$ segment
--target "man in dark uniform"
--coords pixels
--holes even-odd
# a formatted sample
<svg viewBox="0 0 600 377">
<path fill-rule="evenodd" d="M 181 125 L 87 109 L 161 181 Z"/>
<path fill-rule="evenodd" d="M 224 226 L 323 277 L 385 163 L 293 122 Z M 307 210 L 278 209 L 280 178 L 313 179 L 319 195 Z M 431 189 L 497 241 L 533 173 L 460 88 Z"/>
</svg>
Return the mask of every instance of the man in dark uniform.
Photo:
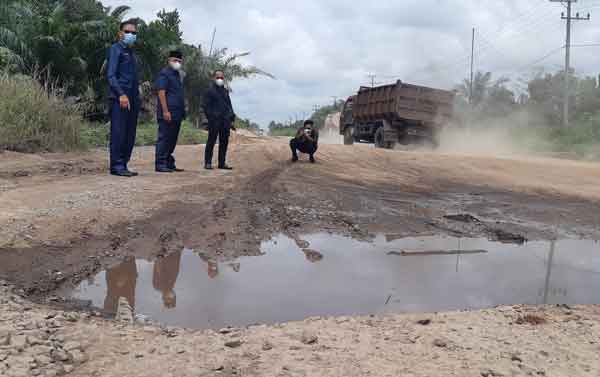
<svg viewBox="0 0 600 377">
<path fill-rule="evenodd" d="M 175 164 L 175 160 L 173 156 L 180 130 L 181 124 L 186 115 L 185 110 L 184 89 L 180 72 L 182 67 L 183 59 L 182 53 L 178 51 L 171 51 L 168 60 L 168 66 L 162 69 L 155 84 L 158 91 L 157 112 L 158 126 L 158 135 L 156 147 L 156 153 L 155 168 L 157 172 L 167 173 L 184 171 L 182 169 L 178 169 Z"/>
<path fill-rule="evenodd" d="M 203 108 L 208 121 L 208 129 L 209 133 L 205 151 L 205 169 L 212 169 L 213 150 L 218 136 L 219 143 L 218 169 L 232 170 L 232 168 L 226 164 L 227 151 L 230 133 L 230 129 L 235 131 L 234 123 L 236 115 L 233 110 L 228 90 L 225 87 L 225 77 L 223 71 L 219 70 L 215 72 L 215 81 L 204 95 Z"/>
<path fill-rule="evenodd" d="M 109 313 L 113 314 L 117 312 L 119 298 L 122 297 L 126 298 L 131 307 L 135 309 L 135 295 L 138 275 L 136 262 L 134 258 L 129 258 L 117 266 L 107 270 L 105 276 L 107 289 L 104 304 L 104 310 Z"/>
<path fill-rule="evenodd" d="M 315 163 L 314 155 L 318 148 L 318 139 L 319 137 L 318 130 L 314 128 L 314 122 L 311 120 L 305 120 L 303 127 L 299 128 L 295 137 L 290 141 L 290 145 L 292 152 L 292 162 L 296 162 L 299 160 L 297 151 L 307 154 L 309 154 L 310 162 Z"/>
<path fill-rule="evenodd" d="M 123 22 L 120 26 L 122 39 L 111 47 L 109 53 L 107 75 L 110 88 L 109 97 L 110 101 L 109 108 L 111 119 L 110 164 L 110 172 L 114 175 L 128 177 L 136 176 L 138 174 L 128 170 L 128 164 L 130 160 L 135 142 L 138 117 L 140 105 L 138 75 L 136 57 L 131 47 L 135 43 L 137 35 L 137 27 L 135 21 L 131 20 Z"/>
<path fill-rule="evenodd" d="M 181 251 L 178 251 L 163 258 L 158 259 L 154 264 L 153 273 L 153 285 L 154 289 L 160 291 L 162 296 L 164 307 L 168 309 L 176 308 L 176 294 L 174 289 L 180 272 Z"/>
</svg>

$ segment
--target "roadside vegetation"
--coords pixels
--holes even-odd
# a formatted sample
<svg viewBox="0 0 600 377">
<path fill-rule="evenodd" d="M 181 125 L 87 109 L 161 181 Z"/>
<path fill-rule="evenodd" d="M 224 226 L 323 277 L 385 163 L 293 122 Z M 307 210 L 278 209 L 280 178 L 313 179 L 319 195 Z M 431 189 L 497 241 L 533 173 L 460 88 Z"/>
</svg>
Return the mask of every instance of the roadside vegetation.
<svg viewBox="0 0 600 377">
<path fill-rule="evenodd" d="M 86 129 L 88 125 L 81 116 L 81 108 L 76 104 L 71 104 L 66 101 L 63 92 L 55 86 L 49 83 L 43 85 L 32 77 L 24 75 L 11 75 L 5 72 L 0 74 L 0 150 L 10 150 L 22 152 L 31 152 L 84 149 L 87 145 L 82 137 L 82 130 Z"/>
<path fill-rule="evenodd" d="M 114 43 L 119 24 L 126 19 L 130 8 L 126 6 L 108 7 L 95 0 L 1 0 L 0 6 L 0 150 L 8 149 L 27 152 L 68 151 L 97 145 L 107 134 L 107 87 L 104 70 L 107 49 Z M 136 19 L 139 26 L 139 42 L 135 48 L 140 63 L 142 102 L 140 133 L 140 144 L 149 144 L 153 128 L 155 109 L 155 96 L 152 89 L 155 76 L 165 63 L 168 51 L 177 48 L 183 51 L 185 58 L 184 70 L 189 120 L 182 133 L 182 142 L 198 142 L 203 140 L 201 102 L 203 93 L 211 82 L 213 70 L 220 69 L 224 71 L 229 82 L 258 75 L 272 76 L 258 68 L 240 63 L 239 59 L 249 53 L 230 53 L 227 48 L 213 48 L 208 51 L 203 46 L 184 43 L 178 10 L 161 10 L 152 22 Z"/>
<path fill-rule="evenodd" d="M 572 73 L 569 77 L 571 95 L 570 102 L 570 124 L 567 128 L 562 124 L 564 76 L 564 72 L 549 73 L 541 71 L 535 74 L 528 80 L 522 80 L 518 83 L 513 83 L 507 78 L 493 79 L 492 73 L 477 72 L 474 79 L 473 92 L 471 94 L 468 80 L 456 87 L 458 93 L 456 107 L 455 125 L 473 130 L 500 129 L 508 130 L 515 144 L 536 152 L 563 154 L 568 157 L 573 157 L 600 160 L 600 84 L 597 78 L 589 76 L 580 77 Z"/>
</svg>

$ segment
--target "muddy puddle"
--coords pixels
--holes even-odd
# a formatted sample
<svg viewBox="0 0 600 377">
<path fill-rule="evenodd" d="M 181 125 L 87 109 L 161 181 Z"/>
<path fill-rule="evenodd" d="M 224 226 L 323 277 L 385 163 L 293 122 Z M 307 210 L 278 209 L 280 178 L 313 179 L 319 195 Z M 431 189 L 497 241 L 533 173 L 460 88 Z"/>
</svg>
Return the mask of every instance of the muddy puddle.
<svg viewBox="0 0 600 377">
<path fill-rule="evenodd" d="M 372 243 L 326 234 L 315 234 L 294 240 L 282 235 L 262 244 L 263 256 L 241 258 L 233 263 L 215 263 L 188 249 L 154 261 L 132 259 L 99 274 L 76 287 L 65 288 L 60 292 L 63 296 L 84 301 L 109 313 L 115 313 L 119 295 L 128 298 L 137 313 L 164 324 L 195 328 L 215 328 L 300 320 L 313 316 L 359 315 L 392 312 L 424 312 L 482 308 L 511 304 L 600 304 L 600 244 L 594 241 L 570 240 L 551 242 L 532 242 L 522 245 L 494 243 L 484 239 L 462 239 L 446 237 L 407 238 L 395 240 L 393 236 L 377 236 Z"/>
</svg>

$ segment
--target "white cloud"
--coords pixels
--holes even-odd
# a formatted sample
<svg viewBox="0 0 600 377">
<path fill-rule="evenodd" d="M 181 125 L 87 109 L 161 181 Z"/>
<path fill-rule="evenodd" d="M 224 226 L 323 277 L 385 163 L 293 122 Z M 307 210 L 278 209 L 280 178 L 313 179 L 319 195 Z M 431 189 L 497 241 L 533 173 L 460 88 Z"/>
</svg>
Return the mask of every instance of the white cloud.
<svg viewBox="0 0 600 377">
<path fill-rule="evenodd" d="M 468 75 L 472 26 L 477 28 L 476 69 L 495 72 L 497 76 L 506 75 L 516 78 L 532 70 L 530 64 L 550 51 L 564 44 L 564 22 L 559 18 L 563 8 L 557 3 L 551 3 L 546 0 L 381 0 L 373 1 L 323 0 L 306 0 L 295 2 L 268 0 L 232 0 L 224 1 L 190 0 L 104 0 L 105 5 L 131 5 L 133 15 L 151 18 L 158 10 L 178 8 L 182 17 L 184 37 L 188 43 L 209 45 L 213 28 L 217 28 L 216 45 L 228 47 L 232 51 L 253 51 L 246 61 L 274 74 L 279 80 L 260 78 L 234 82 L 233 98 L 237 113 L 265 125 L 271 120 L 285 120 L 310 112 L 313 104 L 331 104 L 331 96 L 349 96 L 360 86 L 368 83 L 367 73 L 378 74 L 377 81 L 391 82 L 397 79 L 434 86 L 450 87 Z M 600 62 L 600 47 L 573 49 L 573 66 L 587 74 L 595 74 Z M 600 43 L 600 28 L 593 22 L 581 22 L 574 26 L 573 43 Z M 559 51 L 538 64 L 551 69 L 558 69 L 565 59 Z M 575 10 L 584 13 L 594 6 L 594 0 L 580 0 Z"/>
</svg>

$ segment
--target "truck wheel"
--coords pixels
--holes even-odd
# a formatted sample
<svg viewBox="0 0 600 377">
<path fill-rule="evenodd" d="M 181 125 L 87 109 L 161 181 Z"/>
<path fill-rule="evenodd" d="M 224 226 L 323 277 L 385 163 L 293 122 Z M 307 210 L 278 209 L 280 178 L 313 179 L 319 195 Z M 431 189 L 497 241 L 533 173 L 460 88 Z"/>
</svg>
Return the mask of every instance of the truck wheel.
<svg viewBox="0 0 600 377">
<path fill-rule="evenodd" d="M 392 149 L 394 148 L 396 143 L 393 141 L 385 141 L 384 133 L 384 129 L 385 128 L 381 127 L 376 130 L 375 137 L 374 136 L 375 146 L 378 148 Z"/>
<path fill-rule="evenodd" d="M 381 127 L 376 130 L 374 138 L 375 147 L 380 148 L 385 148 L 386 146 L 384 140 L 384 131 L 383 127 Z"/>
<path fill-rule="evenodd" d="M 353 145 L 354 141 L 353 132 L 353 127 L 347 127 L 344 132 L 344 144 L 347 145 Z"/>
</svg>

